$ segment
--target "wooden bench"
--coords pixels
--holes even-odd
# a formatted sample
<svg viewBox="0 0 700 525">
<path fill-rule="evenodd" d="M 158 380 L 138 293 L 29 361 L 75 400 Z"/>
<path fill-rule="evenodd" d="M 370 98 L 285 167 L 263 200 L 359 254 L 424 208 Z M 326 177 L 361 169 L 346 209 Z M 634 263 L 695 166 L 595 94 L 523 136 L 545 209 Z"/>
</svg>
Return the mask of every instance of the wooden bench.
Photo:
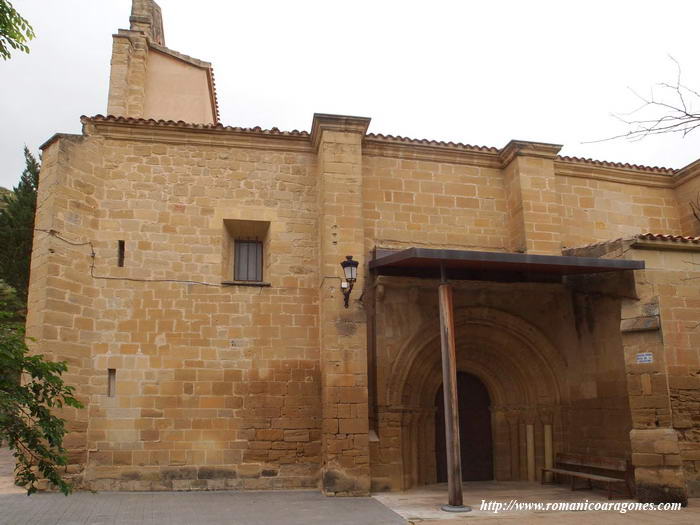
<svg viewBox="0 0 700 525">
<path fill-rule="evenodd" d="M 588 479 L 588 489 L 593 489 L 593 482 L 599 482 L 607 486 L 608 499 L 612 499 L 613 486 L 617 487 L 621 485 L 625 486 L 629 497 L 633 497 L 632 482 L 632 471 L 630 462 L 623 459 L 567 453 L 557 453 L 554 468 L 542 468 L 541 477 L 542 483 L 545 483 L 545 475 L 548 471 L 553 474 L 553 481 L 556 482 L 557 476 L 568 476 L 571 481 L 571 490 L 576 490 L 575 479 Z"/>
</svg>

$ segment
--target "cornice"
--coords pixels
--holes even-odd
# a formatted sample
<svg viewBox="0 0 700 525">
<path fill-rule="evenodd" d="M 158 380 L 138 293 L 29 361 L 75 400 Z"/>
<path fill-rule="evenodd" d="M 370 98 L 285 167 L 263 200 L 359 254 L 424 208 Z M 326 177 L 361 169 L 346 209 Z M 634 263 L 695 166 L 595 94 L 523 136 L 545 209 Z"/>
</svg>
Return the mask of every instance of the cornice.
<svg viewBox="0 0 700 525">
<path fill-rule="evenodd" d="M 396 138 L 370 134 L 365 137 L 363 143 L 363 156 L 388 157 L 433 162 L 440 162 L 460 164 L 500 169 L 501 163 L 496 148 L 481 147 L 431 141 L 414 141 L 400 137 Z"/>
<path fill-rule="evenodd" d="M 563 146 L 556 144 L 534 142 L 519 140 L 511 140 L 505 147 L 500 150 L 499 156 L 502 166 L 505 167 L 509 165 L 516 156 L 524 156 L 549 159 L 554 159 Z"/>
<path fill-rule="evenodd" d="M 311 141 L 313 149 L 317 151 L 324 131 L 334 131 L 348 133 L 356 133 L 365 136 L 371 120 L 370 118 L 364 117 L 349 116 L 328 114 L 315 113 L 313 117 L 311 132 Z"/>
<path fill-rule="evenodd" d="M 700 159 L 699 159 L 676 171 L 674 175 L 674 187 L 678 186 L 694 178 L 700 174 Z"/>
<path fill-rule="evenodd" d="M 611 165 L 589 163 L 558 157 L 554 163 L 555 176 L 565 176 L 641 186 L 663 188 L 673 188 L 675 180 L 671 172 L 654 172 L 633 167 L 628 168 Z"/>
<path fill-rule="evenodd" d="M 95 135 L 110 139 L 179 144 L 188 144 L 229 147 L 262 149 L 267 150 L 312 153 L 309 133 L 296 131 L 287 132 L 276 129 L 266 130 L 259 128 L 243 128 L 225 127 L 221 125 L 201 125 L 170 121 L 160 121 L 98 115 L 94 117 L 81 117 L 84 134 L 90 136 Z"/>
<path fill-rule="evenodd" d="M 148 39 L 148 44 L 151 49 L 194 66 L 205 69 L 212 68 L 212 63 L 198 59 L 173 50 L 165 46 L 158 44 L 150 39 Z"/>
<path fill-rule="evenodd" d="M 56 133 L 47 140 L 39 146 L 39 149 L 43 151 L 55 142 L 62 139 L 78 139 L 83 138 L 83 135 L 76 134 L 60 133 Z"/>
<path fill-rule="evenodd" d="M 700 175 L 700 159 L 679 170 L 616 163 L 558 156 L 559 145 L 521 141 L 511 141 L 502 149 L 456 143 L 414 139 L 366 133 L 370 118 L 335 115 L 315 114 L 311 133 L 303 131 L 281 131 L 276 128 L 269 129 L 232 127 L 219 124 L 196 124 L 181 122 L 97 115 L 93 117 L 81 117 L 85 135 L 95 134 L 116 139 L 150 141 L 185 144 L 196 144 L 302 152 L 316 152 L 323 132 L 327 130 L 358 134 L 362 136 L 363 156 L 369 156 L 451 163 L 498 169 L 505 168 L 517 155 L 553 159 L 555 175 L 572 177 L 649 187 L 672 189 Z M 58 134 L 44 144 L 43 149 L 62 134 Z"/>
</svg>

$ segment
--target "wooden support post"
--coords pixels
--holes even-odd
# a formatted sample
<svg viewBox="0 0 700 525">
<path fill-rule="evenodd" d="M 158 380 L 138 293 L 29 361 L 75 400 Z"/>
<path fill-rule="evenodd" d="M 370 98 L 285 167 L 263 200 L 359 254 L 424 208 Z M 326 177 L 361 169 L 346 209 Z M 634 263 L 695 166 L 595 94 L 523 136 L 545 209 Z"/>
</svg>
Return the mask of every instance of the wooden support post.
<svg viewBox="0 0 700 525">
<path fill-rule="evenodd" d="M 460 448 L 459 419 L 457 386 L 456 353 L 452 292 L 452 286 L 446 282 L 445 267 L 441 268 L 442 279 L 439 288 L 439 305 L 444 402 L 445 418 L 445 430 L 447 454 L 448 494 L 448 505 L 443 506 L 442 509 L 449 512 L 469 512 L 471 508 L 463 505 L 461 457 Z"/>
</svg>

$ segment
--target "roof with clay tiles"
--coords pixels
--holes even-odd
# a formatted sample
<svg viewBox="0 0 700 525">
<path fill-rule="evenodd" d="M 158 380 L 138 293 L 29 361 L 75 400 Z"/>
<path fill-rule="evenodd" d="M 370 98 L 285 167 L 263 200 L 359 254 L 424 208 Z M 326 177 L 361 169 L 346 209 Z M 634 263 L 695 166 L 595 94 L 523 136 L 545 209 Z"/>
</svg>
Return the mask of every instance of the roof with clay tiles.
<svg viewBox="0 0 700 525">
<path fill-rule="evenodd" d="M 474 151 L 488 152 L 495 153 L 499 153 L 500 149 L 495 147 L 473 145 L 449 141 L 439 141 L 427 139 L 415 139 L 402 136 L 396 136 L 388 134 L 372 133 L 366 134 L 366 138 L 373 139 L 377 139 L 390 142 L 425 145 L 449 147 Z"/>
<path fill-rule="evenodd" d="M 594 243 L 588 245 L 565 248 L 562 252 L 571 255 L 583 254 L 590 255 L 591 252 L 601 252 L 605 253 L 607 249 L 621 246 L 624 242 L 647 241 L 654 241 L 677 244 L 680 245 L 685 244 L 700 245 L 700 237 L 692 236 L 684 236 L 667 234 L 653 233 L 643 233 L 623 238 L 620 238 Z"/>
<path fill-rule="evenodd" d="M 218 98 L 216 87 L 215 77 L 213 65 L 208 68 L 209 73 L 209 77 L 211 81 L 212 92 L 213 96 L 213 100 L 215 115 L 215 121 L 218 125 L 220 122 L 220 114 Z"/>
<path fill-rule="evenodd" d="M 191 129 L 204 129 L 234 131 L 267 135 L 308 137 L 311 133 L 301 130 L 283 131 L 276 127 L 264 129 L 259 126 L 251 127 L 225 126 L 219 122 L 218 101 L 216 104 L 217 124 L 198 124 L 181 121 L 146 119 L 99 114 L 92 117 L 82 116 L 81 121 L 92 120 L 98 122 L 110 122 Z M 472 145 L 459 142 L 409 138 L 404 136 L 376 133 L 366 133 L 365 138 L 397 144 L 434 146 L 458 150 L 497 154 L 502 152 L 503 148 L 488 146 Z M 563 162 L 621 169 L 625 169 L 663 175 L 673 175 L 681 171 L 673 168 L 604 161 L 581 157 L 556 155 L 555 160 Z M 213 83 L 213 70 L 210 69 Z"/>
<path fill-rule="evenodd" d="M 202 124 L 188 123 L 183 121 L 163 120 L 147 119 L 109 115 L 103 115 L 99 114 L 91 117 L 85 115 L 81 116 L 81 122 L 108 122 L 128 124 L 134 124 L 158 127 L 164 127 L 188 129 L 219 130 L 233 131 L 266 135 L 279 136 L 291 136 L 308 137 L 309 133 L 305 131 L 294 130 L 290 131 L 282 131 L 275 127 L 268 129 L 264 129 L 258 126 L 250 128 L 230 126 L 225 126 L 221 123 L 213 124 Z"/>
<path fill-rule="evenodd" d="M 685 236 L 665 234 L 644 233 L 634 236 L 634 238 L 642 240 L 663 241 L 667 242 L 682 243 L 687 243 L 700 244 L 700 237 L 692 236 Z"/>
<path fill-rule="evenodd" d="M 639 170 L 644 171 L 663 174 L 667 174 L 671 175 L 677 172 L 679 170 L 665 167 L 649 166 L 626 163 L 603 161 L 593 159 L 570 156 L 557 156 L 556 159 L 561 161 L 579 163 L 605 167 L 629 169 Z"/>
</svg>

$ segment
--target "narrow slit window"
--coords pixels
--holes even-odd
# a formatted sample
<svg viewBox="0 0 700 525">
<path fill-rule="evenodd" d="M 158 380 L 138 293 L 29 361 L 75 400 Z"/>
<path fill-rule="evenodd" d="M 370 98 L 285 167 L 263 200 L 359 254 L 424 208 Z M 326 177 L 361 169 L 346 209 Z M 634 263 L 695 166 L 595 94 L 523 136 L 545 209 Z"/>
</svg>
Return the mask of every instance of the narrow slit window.
<svg viewBox="0 0 700 525">
<path fill-rule="evenodd" d="M 108 369 L 107 397 L 114 397 L 116 392 L 116 369 Z"/>
<path fill-rule="evenodd" d="M 125 255 L 125 241 L 123 240 L 119 240 L 118 243 L 118 266 L 120 267 L 124 267 Z"/>
<path fill-rule="evenodd" d="M 234 248 L 234 281 L 241 281 L 262 282 L 263 253 L 263 243 L 259 241 L 236 240 Z"/>
</svg>

